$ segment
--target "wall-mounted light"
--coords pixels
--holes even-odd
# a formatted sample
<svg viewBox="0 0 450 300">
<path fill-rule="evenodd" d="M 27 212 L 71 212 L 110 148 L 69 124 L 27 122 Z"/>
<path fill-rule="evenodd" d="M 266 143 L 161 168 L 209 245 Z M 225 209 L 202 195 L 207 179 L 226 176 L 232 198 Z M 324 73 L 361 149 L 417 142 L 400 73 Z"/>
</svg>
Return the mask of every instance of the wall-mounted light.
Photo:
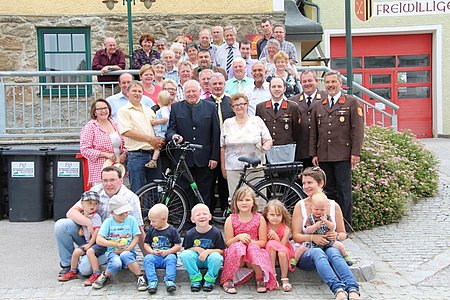
<svg viewBox="0 0 450 300">
<path fill-rule="evenodd" d="M 153 2 L 156 2 L 156 0 L 139 0 L 144 3 L 144 6 L 148 9 L 150 9 L 152 6 Z"/>
</svg>

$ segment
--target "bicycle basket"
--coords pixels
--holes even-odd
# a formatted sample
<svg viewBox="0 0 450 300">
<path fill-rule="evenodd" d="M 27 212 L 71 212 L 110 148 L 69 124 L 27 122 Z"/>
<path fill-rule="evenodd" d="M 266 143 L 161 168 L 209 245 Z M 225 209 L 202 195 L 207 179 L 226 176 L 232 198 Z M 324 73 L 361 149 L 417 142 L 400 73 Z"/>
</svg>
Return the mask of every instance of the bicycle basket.
<svg viewBox="0 0 450 300">
<path fill-rule="evenodd" d="M 267 151 L 266 154 L 267 159 L 270 164 L 283 164 L 290 163 L 294 162 L 296 150 L 296 144 L 288 144 L 286 145 L 277 145 L 272 147 L 271 150 Z"/>
</svg>

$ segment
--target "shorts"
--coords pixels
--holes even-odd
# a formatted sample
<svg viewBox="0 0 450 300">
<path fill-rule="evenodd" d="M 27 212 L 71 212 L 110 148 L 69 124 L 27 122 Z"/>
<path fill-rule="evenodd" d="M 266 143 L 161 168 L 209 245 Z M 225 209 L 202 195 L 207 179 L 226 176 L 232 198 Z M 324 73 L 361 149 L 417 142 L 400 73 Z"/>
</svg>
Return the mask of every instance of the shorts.
<svg viewBox="0 0 450 300">
<path fill-rule="evenodd" d="M 93 249 L 96 256 L 97 257 L 98 257 L 106 253 L 107 249 L 107 247 L 98 245 L 99 244 L 94 244 L 94 245 L 90 247 Z M 83 255 L 84 254 L 86 254 L 86 250 L 85 252 L 82 247 L 83 246 L 78 247 L 83 250 Z"/>
</svg>

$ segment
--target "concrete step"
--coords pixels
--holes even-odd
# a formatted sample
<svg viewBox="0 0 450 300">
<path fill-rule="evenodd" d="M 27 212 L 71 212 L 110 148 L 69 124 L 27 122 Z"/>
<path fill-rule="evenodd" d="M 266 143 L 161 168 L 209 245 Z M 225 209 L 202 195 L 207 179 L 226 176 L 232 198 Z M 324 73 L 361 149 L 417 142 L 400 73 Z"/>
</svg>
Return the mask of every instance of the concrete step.
<svg viewBox="0 0 450 300">
<path fill-rule="evenodd" d="M 350 239 L 348 239 L 343 242 L 354 263 L 350 268 L 358 282 L 364 282 L 372 280 L 375 276 L 375 272 L 373 262 L 369 255 L 368 255 L 355 243 Z M 297 270 L 289 273 L 290 282 L 305 282 L 318 284 L 323 283 L 316 271 L 309 272 L 301 270 Z M 190 282 L 188 275 L 181 263 L 179 259 L 178 259 L 176 280 L 177 284 L 189 284 Z M 135 282 L 135 277 L 129 270 L 121 270 L 117 275 L 112 278 L 112 282 Z M 158 269 L 157 272 L 158 278 L 160 283 L 163 283 L 163 279 L 165 275 L 165 269 Z M 142 261 L 143 257 L 139 254 L 138 260 L 143 271 Z M 279 269 L 277 269 L 279 279 L 280 277 Z M 254 283 L 251 279 L 250 282 Z"/>
</svg>

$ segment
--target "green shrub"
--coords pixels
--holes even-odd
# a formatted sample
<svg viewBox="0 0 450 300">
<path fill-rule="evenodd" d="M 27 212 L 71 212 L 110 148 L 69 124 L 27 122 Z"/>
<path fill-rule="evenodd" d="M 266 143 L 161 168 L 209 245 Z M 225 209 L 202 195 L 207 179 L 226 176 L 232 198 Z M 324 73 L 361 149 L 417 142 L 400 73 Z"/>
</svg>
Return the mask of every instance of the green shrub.
<svg viewBox="0 0 450 300">
<path fill-rule="evenodd" d="M 405 212 L 408 200 L 432 196 L 437 192 L 439 175 L 437 169 L 438 162 L 435 156 L 416 140 L 413 134 L 408 131 L 400 133 L 390 129 L 372 126 L 366 129 L 363 149 L 361 155 L 361 162 L 353 171 L 353 198 L 354 202 L 353 221 L 353 227 L 357 230 L 361 230 L 400 221 Z"/>
</svg>

